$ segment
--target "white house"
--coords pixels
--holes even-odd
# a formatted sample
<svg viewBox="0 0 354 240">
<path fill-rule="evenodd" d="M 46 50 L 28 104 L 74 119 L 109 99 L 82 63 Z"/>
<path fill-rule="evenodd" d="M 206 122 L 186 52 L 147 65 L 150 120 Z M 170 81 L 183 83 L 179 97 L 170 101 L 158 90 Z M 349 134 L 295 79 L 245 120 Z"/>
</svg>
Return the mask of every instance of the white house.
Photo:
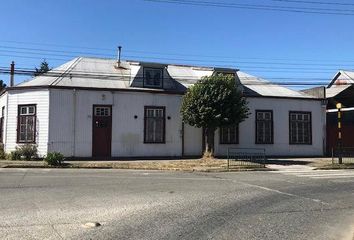
<svg viewBox="0 0 354 240">
<path fill-rule="evenodd" d="M 202 154 L 203 130 L 182 124 L 179 111 L 182 97 L 186 89 L 202 77 L 218 73 L 235 74 L 236 80 L 241 83 L 249 105 L 250 117 L 238 125 L 217 130 L 215 146 L 216 155 L 226 155 L 228 147 L 247 148 L 265 148 L 267 155 L 288 156 L 309 156 L 322 155 L 325 148 L 325 114 L 326 106 L 322 106 L 321 101 L 308 95 L 276 85 L 234 69 L 190 66 L 128 61 L 117 62 L 111 59 L 85 58 L 79 57 L 27 82 L 8 88 L 0 95 L 0 106 L 2 110 L 1 137 L 6 152 L 13 151 L 17 145 L 28 143 L 37 143 L 39 155 L 43 156 L 52 151 L 59 151 L 66 156 L 79 157 L 115 157 L 119 158 L 130 157 L 169 157 L 196 156 Z"/>
</svg>

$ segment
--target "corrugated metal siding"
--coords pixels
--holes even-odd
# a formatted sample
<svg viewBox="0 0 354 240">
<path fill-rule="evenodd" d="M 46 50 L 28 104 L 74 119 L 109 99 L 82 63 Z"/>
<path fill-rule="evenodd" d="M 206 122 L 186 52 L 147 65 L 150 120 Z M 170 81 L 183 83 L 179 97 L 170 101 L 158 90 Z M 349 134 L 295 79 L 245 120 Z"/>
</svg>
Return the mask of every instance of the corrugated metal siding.
<svg viewBox="0 0 354 240">
<path fill-rule="evenodd" d="M 227 155 L 227 147 L 252 148 L 265 148 L 268 155 L 290 156 L 321 155 L 324 153 L 325 132 L 325 106 L 321 107 L 321 101 L 316 101 L 297 99 L 283 99 L 261 98 L 247 98 L 251 116 L 239 125 L 239 144 L 227 145 L 229 144 L 219 144 L 219 132 L 216 130 L 215 141 L 215 151 L 217 155 Z M 312 145 L 289 145 L 289 111 L 308 111 L 312 113 Z M 256 129 L 255 126 L 255 110 L 273 110 L 274 136 L 274 144 L 255 144 Z"/>
<path fill-rule="evenodd" d="M 50 90 L 50 101 L 49 132 L 48 151 L 59 151 L 66 156 L 72 156 L 73 152 L 72 140 L 73 140 L 73 106 L 73 92 L 70 90 L 64 91 L 60 91 Z"/>
<path fill-rule="evenodd" d="M 184 128 L 184 155 L 187 156 L 198 156 L 202 155 L 202 138 L 203 134 L 202 133 L 202 129 L 193 127 L 185 123 Z"/>
<path fill-rule="evenodd" d="M 180 102 L 181 96 L 172 95 L 141 93 L 127 93 L 103 91 L 94 91 L 76 90 L 76 93 L 72 90 L 59 90 L 51 89 L 50 134 L 49 146 L 51 151 L 61 151 L 65 156 L 88 157 L 92 155 L 92 109 L 94 104 L 112 105 L 112 156 L 117 157 L 124 157 L 129 156 L 133 157 L 154 156 L 181 156 L 181 121 L 179 113 Z M 144 144 L 144 107 L 149 105 L 162 106 L 166 107 L 166 144 Z M 76 94 L 76 111 L 74 105 L 74 95 Z M 75 128 L 73 123 L 75 118 Z M 138 116 L 137 120 L 133 117 Z M 168 115 L 171 119 L 167 119 Z"/>
<path fill-rule="evenodd" d="M 39 156 L 43 156 L 47 154 L 48 130 L 49 106 L 49 90 L 17 90 L 8 92 L 8 104 L 7 133 L 6 152 L 13 151 L 17 145 L 16 141 L 17 139 L 17 125 L 18 105 L 23 104 L 37 104 L 36 137 L 36 143 L 38 147 L 38 152 Z"/>
<path fill-rule="evenodd" d="M 1 113 L 3 107 L 5 107 L 4 117 L 3 128 L 3 138 L 4 150 L 6 147 L 6 140 L 7 118 L 7 102 L 8 94 L 6 91 L 0 98 L 0 117 L 2 113 L 2 111 Z"/>
</svg>

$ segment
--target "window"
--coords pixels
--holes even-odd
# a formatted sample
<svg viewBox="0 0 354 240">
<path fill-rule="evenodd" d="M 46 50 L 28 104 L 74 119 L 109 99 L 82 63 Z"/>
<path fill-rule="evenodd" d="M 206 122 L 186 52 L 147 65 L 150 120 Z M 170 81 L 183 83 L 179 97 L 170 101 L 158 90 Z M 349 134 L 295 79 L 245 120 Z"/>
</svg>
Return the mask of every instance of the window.
<svg viewBox="0 0 354 240">
<path fill-rule="evenodd" d="M 256 110 L 256 144 L 273 144 L 273 112 L 270 110 Z"/>
<path fill-rule="evenodd" d="M 289 136 L 290 144 L 312 144 L 312 132 L 311 113 L 309 112 L 289 112 Z"/>
<path fill-rule="evenodd" d="M 165 143 L 165 107 L 145 107 L 144 120 L 145 124 L 144 129 L 144 143 Z"/>
<path fill-rule="evenodd" d="M 222 127 L 220 129 L 220 144 L 236 144 L 240 143 L 237 141 L 239 140 L 238 137 L 239 130 L 238 129 L 238 125 L 230 125 L 232 126 Z"/>
<path fill-rule="evenodd" d="M 107 117 L 111 116 L 111 108 L 109 107 L 94 107 L 94 112 L 95 116 L 107 116 Z"/>
<path fill-rule="evenodd" d="M 17 135 L 17 139 L 19 143 L 35 143 L 36 122 L 36 105 L 19 105 L 18 108 L 18 124 Z"/>
<path fill-rule="evenodd" d="M 1 110 L 0 125 L 0 139 L 1 143 L 5 142 L 3 141 L 4 133 L 4 119 L 5 111 L 5 107 L 3 106 Z"/>
<path fill-rule="evenodd" d="M 161 68 L 150 68 L 144 67 L 144 87 L 151 87 L 158 88 L 162 88 L 163 80 L 163 69 Z"/>
</svg>

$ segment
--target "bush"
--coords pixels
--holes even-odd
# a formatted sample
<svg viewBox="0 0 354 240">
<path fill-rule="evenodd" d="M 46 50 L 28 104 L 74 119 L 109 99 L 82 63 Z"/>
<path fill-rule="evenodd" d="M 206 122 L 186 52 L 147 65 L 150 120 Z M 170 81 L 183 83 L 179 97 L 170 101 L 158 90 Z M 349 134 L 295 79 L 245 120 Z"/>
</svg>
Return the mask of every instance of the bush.
<svg viewBox="0 0 354 240">
<path fill-rule="evenodd" d="M 4 145 L 2 144 L 0 144 L 0 159 L 6 159 L 6 154 L 4 150 Z"/>
<path fill-rule="evenodd" d="M 37 146 L 33 144 L 23 144 L 25 145 L 20 145 L 20 147 L 16 147 L 16 151 L 20 151 L 19 152 L 22 158 L 23 156 L 25 160 L 30 160 L 37 157 Z"/>
<path fill-rule="evenodd" d="M 19 150 L 17 148 L 15 151 L 11 151 L 8 157 L 10 160 L 21 160 L 21 154 Z"/>
<path fill-rule="evenodd" d="M 45 158 L 44 159 L 45 162 L 49 165 L 56 166 L 61 165 L 64 159 L 64 156 L 59 152 L 49 152 Z"/>
</svg>

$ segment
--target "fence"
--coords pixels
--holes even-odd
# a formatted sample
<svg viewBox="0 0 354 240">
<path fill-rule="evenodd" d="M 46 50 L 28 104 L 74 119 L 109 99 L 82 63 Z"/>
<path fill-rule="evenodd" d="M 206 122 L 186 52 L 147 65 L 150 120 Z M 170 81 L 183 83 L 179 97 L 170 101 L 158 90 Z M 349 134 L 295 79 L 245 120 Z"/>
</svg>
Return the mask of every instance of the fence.
<svg viewBox="0 0 354 240">
<path fill-rule="evenodd" d="M 236 166 L 236 167 L 245 166 L 243 167 L 252 166 L 259 166 L 264 167 L 265 165 L 266 160 L 265 149 L 261 148 L 228 148 L 227 159 L 228 157 L 228 169 L 229 169 Z"/>
<path fill-rule="evenodd" d="M 339 158 L 342 157 L 342 163 L 345 164 L 354 164 L 354 147 L 343 147 L 341 148 L 332 148 L 332 164 L 338 164 L 339 162 Z"/>
</svg>

